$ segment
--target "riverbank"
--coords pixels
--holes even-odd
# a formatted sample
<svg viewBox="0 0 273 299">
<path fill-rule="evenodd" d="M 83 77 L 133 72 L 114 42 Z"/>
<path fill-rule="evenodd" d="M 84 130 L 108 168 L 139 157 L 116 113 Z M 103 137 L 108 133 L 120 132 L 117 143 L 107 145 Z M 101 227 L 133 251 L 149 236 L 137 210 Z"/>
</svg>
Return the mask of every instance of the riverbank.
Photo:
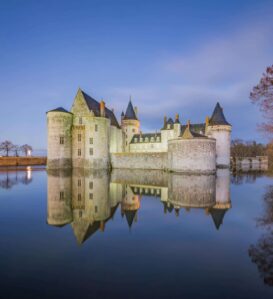
<svg viewBox="0 0 273 299">
<path fill-rule="evenodd" d="M 0 157 L 0 167 L 5 166 L 27 166 L 42 165 L 46 165 L 47 159 L 47 157 Z"/>
</svg>

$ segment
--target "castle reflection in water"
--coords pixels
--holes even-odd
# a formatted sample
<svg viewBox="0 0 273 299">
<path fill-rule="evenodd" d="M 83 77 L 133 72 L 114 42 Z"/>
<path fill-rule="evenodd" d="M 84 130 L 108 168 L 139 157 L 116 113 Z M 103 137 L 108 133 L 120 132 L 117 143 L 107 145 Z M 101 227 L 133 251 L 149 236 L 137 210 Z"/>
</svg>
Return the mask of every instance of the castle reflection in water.
<svg viewBox="0 0 273 299">
<path fill-rule="evenodd" d="M 125 216 L 128 226 L 132 227 L 133 223 L 137 221 L 138 210 L 141 209 L 141 199 L 143 195 L 156 197 L 161 201 L 163 213 L 172 213 L 178 216 L 181 209 L 204 209 L 205 213 L 211 216 L 215 225 L 216 229 L 220 229 L 226 211 L 231 208 L 230 193 L 230 173 L 228 169 L 218 169 L 216 175 L 182 175 L 156 171 L 124 170 L 115 170 L 108 174 L 103 171 L 95 171 L 89 172 L 82 169 L 75 169 L 71 172 L 63 171 L 48 171 L 48 192 L 47 221 L 49 225 L 61 227 L 70 223 L 79 244 L 81 244 L 99 230 L 104 231 L 106 222 L 112 218 L 120 204 L 122 216 Z"/>
</svg>

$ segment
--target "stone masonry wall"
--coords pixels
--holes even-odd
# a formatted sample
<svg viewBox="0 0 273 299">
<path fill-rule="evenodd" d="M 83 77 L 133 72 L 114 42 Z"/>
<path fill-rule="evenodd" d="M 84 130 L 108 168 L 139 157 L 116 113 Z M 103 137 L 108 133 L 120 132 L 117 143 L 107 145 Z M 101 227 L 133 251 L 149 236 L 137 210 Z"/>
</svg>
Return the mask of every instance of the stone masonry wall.
<svg viewBox="0 0 273 299">
<path fill-rule="evenodd" d="M 162 170 L 167 168 L 167 153 L 163 152 L 161 153 L 115 153 L 111 154 L 111 164 L 112 168 L 117 169 L 146 169 L 150 170 L 155 169 Z"/>
</svg>

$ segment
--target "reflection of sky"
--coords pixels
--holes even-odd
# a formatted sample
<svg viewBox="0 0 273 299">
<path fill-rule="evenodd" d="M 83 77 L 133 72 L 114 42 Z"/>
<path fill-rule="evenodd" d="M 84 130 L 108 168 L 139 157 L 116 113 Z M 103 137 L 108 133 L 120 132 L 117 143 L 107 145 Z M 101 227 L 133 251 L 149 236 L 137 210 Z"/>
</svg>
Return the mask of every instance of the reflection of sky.
<svg viewBox="0 0 273 299">
<path fill-rule="evenodd" d="M 189 213 L 182 209 L 178 218 L 173 214 L 164 214 L 162 204 L 158 198 L 143 196 L 138 214 L 138 220 L 129 231 L 125 218 L 122 218 L 118 208 L 113 220 L 107 221 L 105 233 L 97 232 L 79 248 L 77 244 L 70 225 L 60 228 L 52 227 L 46 224 L 47 199 L 46 172 L 33 172 L 33 182 L 28 186 L 20 184 L 9 190 L 0 189 L 0 230 L 1 234 L 0 257 L 0 280 L 2 294 L 9 294 L 12 298 L 21 297 L 23 293 L 36 298 L 74 298 L 83 294 L 90 297 L 129 298 L 195 298 L 199 296 L 213 298 L 272 298 L 273 289 L 264 286 L 259 276 L 256 265 L 252 264 L 248 255 L 248 247 L 257 241 L 261 231 L 256 226 L 255 218 L 263 212 L 262 196 L 266 185 L 272 183 L 272 179 L 264 177 L 260 178 L 253 184 L 231 185 L 232 208 L 226 213 L 223 224 L 217 232 L 211 217 L 206 215 L 204 210 L 192 209 Z"/>
<path fill-rule="evenodd" d="M 46 148 L 46 127 L 45 112 L 56 107 L 63 106 L 69 110 L 74 96 L 79 86 L 99 100 L 103 97 L 109 107 L 115 109 L 118 117 L 127 104 L 130 93 L 134 104 L 138 106 L 143 130 L 154 130 L 162 127 L 164 112 L 173 117 L 178 111 L 184 124 L 189 118 L 195 122 L 205 121 L 205 116 L 211 114 L 216 101 L 220 100 L 224 107 L 227 118 L 233 125 L 233 136 L 247 139 L 260 137 L 256 131 L 256 124 L 261 118 L 257 108 L 250 104 L 248 96 L 253 85 L 257 83 L 266 66 L 272 64 L 273 38 L 272 0 L 188 1 L 120 1 L 81 1 L 80 5 L 74 0 L 44 1 L 16 1 L 2 0 L 0 6 L 0 96 L 1 100 L 0 123 L 2 139 L 11 139 L 17 144 L 29 143 L 36 148 Z"/>
</svg>

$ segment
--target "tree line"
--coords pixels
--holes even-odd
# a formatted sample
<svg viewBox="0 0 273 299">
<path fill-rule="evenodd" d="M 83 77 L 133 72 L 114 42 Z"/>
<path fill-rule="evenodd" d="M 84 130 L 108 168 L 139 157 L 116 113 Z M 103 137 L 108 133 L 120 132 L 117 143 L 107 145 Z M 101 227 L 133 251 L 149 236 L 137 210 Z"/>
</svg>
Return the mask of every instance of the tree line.
<svg viewBox="0 0 273 299">
<path fill-rule="evenodd" d="M 265 144 L 258 143 L 255 141 L 244 141 L 240 139 L 236 139 L 231 141 L 231 157 L 235 158 L 236 157 L 242 158 L 245 157 L 253 157 L 267 155 L 268 151 L 268 145 L 263 145 Z"/>
<path fill-rule="evenodd" d="M 16 157 L 20 156 L 20 154 L 27 156 L 29 151 L 32 151 L 32 147 L 30 145 L 26 144 L 19 146 L 21 145 L 16 145 L 11 142 L 12 141 L 5 140 L 7 141 L 0 142 L 0 153 L 5 156 L 7 157 L 10 156 L 16 156 Z"/>
</svg>

